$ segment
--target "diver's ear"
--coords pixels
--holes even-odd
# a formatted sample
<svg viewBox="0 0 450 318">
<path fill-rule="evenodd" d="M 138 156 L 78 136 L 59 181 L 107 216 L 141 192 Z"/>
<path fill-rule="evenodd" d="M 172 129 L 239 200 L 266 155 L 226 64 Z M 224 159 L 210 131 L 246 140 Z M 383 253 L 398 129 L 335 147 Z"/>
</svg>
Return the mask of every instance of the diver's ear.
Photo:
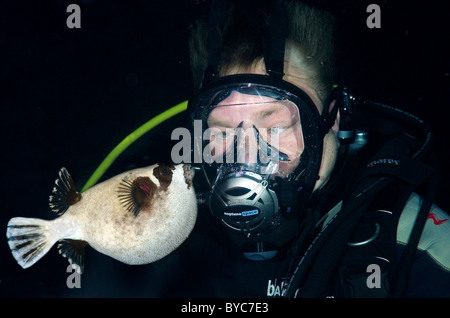
<svg viewBox="0 0 450 318">
<path fill-rule="evenodd" d="M 340 116 L 340 109 L 338 109 L 337 112 L 336 118 L 334 123 L 332 127 L 331 126 L 331 130 L 333 130 L 336 135 L 339 130 Z M 336 103 L 336 99 L 333 99 L 330 103 L 328 111 L 331 112 L 334 107 Z"/>
</svg>

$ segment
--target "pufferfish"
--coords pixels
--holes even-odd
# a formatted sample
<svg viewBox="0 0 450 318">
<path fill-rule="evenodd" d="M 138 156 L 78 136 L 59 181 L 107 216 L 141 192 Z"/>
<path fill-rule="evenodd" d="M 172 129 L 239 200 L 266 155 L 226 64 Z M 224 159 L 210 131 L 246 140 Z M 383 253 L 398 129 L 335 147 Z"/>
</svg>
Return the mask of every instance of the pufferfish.
<svg viewBox="0 0 450 318">
<path fill-rule="evenodd" d="M 192 180 L 195 173 L 190 166 L 185 164 L 175 165 L 166 165 L 157 164 L 146 167 L 127 171 L 94 186 L 81 194 L 77 191 L 72 178 L 65 167 L 60 170 L 49 200 L 50 208 L 60 216 L 52 221 L 33 218 L 14 217 L 8 222 L 6 235 L 12 254 L 20 266 L 27 268 L 33 265 L 47 253 L 55 243 L 59 241 L 58 248 L 60 254 L 67 258 L 71 264 L 78 264 L 77 269 L 82 273 L 84 265 L 84 250 L 87 244 L 99 252 L 127 264 L 135 265 L 152 263 L 168 255 L 186 240 L 193 228 L 197 218 L 197 202 Z"/>
</svg>

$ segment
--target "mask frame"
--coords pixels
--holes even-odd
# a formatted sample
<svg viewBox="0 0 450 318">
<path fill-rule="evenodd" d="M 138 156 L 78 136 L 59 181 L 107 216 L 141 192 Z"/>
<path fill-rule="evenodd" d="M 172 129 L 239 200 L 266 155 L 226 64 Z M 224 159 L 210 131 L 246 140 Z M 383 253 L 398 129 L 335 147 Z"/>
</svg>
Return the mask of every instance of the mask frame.
<svg viewBox="0 0 450 318">
<path fill-rule="evenodd" d="M 283 218 L 291 219 L 300 215 L 306 208 L 318 177 L 322 156 L 324 131 L 329 131 L 325 127 L 325 117 L 321 116 L 315 104 L 305 92 L 291 83 L 271 76 L 255 74 L 240 74 L 216 78 L 205 85 L 194 98 L 189 101 L 188 108 L 192 121 L 201 120 L 203 129 L 207 129 L 207 119 L 214 106 L 218 104 L 217 100 L 219 92 L 232 91 L 240 87 L 254 88 L 263 96 L 273 97 L 282 96 L 297 106 L 300 116 L 300 123 L 302 128 L 304 147 L 298 166 L 287 178 L 268 179 L 249 172 L 242 176 L 245 183 L 249 184 L 248 189 L 256 188 L 254 195 L 264 197 L 265 207 L 258 206 L 259 213 L 252 214 L 250 205 L 231 202 L 233 198 L 223 193 L 223 189 L 212 190 L 209 197 L 208 203 L 214 216 L 230 230 L 241 233 L 248 239 L 261 236 L 271 232 L 278 227 Z M 202 163 L 202 170 L 211 187 L 216 186 L 210 181 L 215 179 L 218 169 L 218 163 Z M 231 212 L 227 212 L 233 206 L 237 207 L 240 213 L 245 212 L 246 216 L 240 216 L 233 218 Z M 236 181 L 231 178 L 225 178 L 224 180 L 231 188 Z M 198 149 L 204 149 L 205 141 L 198 145 L 198 139 L 194 147 Z M 247 198 L 251 197 L 250 193 Z"/>
</svg>

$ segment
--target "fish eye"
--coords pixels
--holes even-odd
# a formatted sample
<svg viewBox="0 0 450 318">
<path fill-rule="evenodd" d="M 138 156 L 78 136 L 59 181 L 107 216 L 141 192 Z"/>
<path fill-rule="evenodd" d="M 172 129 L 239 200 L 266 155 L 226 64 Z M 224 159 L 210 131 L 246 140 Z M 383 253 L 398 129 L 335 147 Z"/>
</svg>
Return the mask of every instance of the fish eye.
<svg viewBox="0 0 450 318">
<path fill-rule="evenodd" d="M 169 185 L 172 180 L 172 172 L 175 168 L 171 166 L 164 165 L 160 165 L 156 167 L 155 167 L 153 171 L 153 174 L 160 182 L 162 184 L 166 187 Z"/>
</svg>

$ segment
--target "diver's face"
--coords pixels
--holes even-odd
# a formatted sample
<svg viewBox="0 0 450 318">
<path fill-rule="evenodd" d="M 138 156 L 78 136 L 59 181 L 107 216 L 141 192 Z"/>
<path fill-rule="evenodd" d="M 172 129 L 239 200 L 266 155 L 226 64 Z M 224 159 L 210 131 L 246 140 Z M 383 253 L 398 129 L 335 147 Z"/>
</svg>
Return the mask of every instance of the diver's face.
<svg viewBox="0 0 450 318">
<path fill-rule="evenodd" d="M 267 151 L 261 148 L 261 143 L 257 139 L 256 129 L 260 137 L 274 149 L 280 152 L 274 160 L 280 165 L 275 176 L 287 177 L 298 165 L 300 156 L 304 148 L 303 139 L 298 108 L 294 103 L 287 101 L 281 101 L 268 97 L 244 94 L 235 91 L 213 109 L 208 118 L 207 122 L 210 134 L 209 138 L 210 142 L 209 146 L 214 158 L 221 158 L 231 149 L 237 153 L 237 158 L 243 161 L 238 163 L 257 163 L 258 152 Z M 234 143 L 235 139 L 238 143 L 235 148 Z"/>
<path fill-rule="evenodd" d="M 316 88 L 314 79 L 304 71 L 305 67 L 305 57 L 293 46 L 287 43 L 286 48 L 284 64 L 284 80 L 295 85 L 304 91 L 312 100 L 321 114 L 323 109 L 333 105 L 324 105 L 320 100 L 318 92 Z M 316 182 L 315 189 L 317 189 L 324 185 L 328 180 L 335 165 L 339 143 L 337 138 L 337 134 L 339 127 L 339 113 L 335 124 L 324 137 L 322 159 L 319 171 L 319 178 Z M 233 69 L 233 68 L 228 69 L 226 73 L 221 74 L 221 76 L 245 73 L 249 73 L 267 75 L 263 59 L 253 64 L 249 69 L 243 70 L 240 68 Z M 301 153 L 303 146 L 303 139 L 301 136 L 300 141 L 293 151 L 291 161 L 286 167 L 286 172 L 293 170 L 298 162 L 296 154 Z M 226 119 L 226 114 L 223 114 L 222 120 Z M 280 163 L 280 169 L 284 167 Z M 230 108 L 229 112 L 232 112 Z"/>
</svg>

